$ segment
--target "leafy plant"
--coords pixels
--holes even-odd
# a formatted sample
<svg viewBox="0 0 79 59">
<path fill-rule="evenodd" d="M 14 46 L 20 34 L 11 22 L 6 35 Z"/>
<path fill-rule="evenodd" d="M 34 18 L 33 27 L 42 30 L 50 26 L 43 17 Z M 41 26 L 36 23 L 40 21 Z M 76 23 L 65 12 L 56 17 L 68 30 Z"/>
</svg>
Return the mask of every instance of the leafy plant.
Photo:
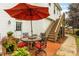
<svg viewBox="0 0 79 59">
<path fill-rule="evenodd" d="M 18 48 L 16 52 L 15 50 L 13 54 L 12 52 L 12 56 L 30 56 L 30 54 L 27 47 L 22 47 L 24 48 Z"/>
</svg>

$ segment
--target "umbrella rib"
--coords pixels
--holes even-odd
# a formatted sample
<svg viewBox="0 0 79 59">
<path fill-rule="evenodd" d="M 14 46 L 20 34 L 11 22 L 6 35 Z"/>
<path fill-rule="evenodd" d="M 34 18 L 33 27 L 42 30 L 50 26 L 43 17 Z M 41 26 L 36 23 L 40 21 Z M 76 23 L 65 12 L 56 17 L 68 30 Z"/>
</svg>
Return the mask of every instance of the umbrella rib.
<svg viewBox="0 0 79 59">
<path fill-rule="evenodd" d="M 47 14 L 40 11 L 36 11 L 39 12 L 46 15 Z"/>
<path fill-rule="evenodd" d="M 37 12 L 39 12 L 43 14 L 47 14 L 40 11 L 37 10 Z"/>
<path fill-rule="evenodd" d="M 43 18 L 36 13 L 36 12 L 35 10 L 35 14 L 36 14 L 41 18 Z"/>
<path fill-rule="evenodd" d="M 23 11 L 19 11 L 21 12 L 15 13 L 11 16 L 15 16 L 21 13 Z"/>
<path fill-rule="evenodd" d="M 37 14 L 39 12 L 46 15 L 46 14 L 37 10 L 37 12 L 36 14 L 41 18 L 43 18 Z M 36 10 L 34 10 L 35 11 L 36 13 Z"/>
</svg>

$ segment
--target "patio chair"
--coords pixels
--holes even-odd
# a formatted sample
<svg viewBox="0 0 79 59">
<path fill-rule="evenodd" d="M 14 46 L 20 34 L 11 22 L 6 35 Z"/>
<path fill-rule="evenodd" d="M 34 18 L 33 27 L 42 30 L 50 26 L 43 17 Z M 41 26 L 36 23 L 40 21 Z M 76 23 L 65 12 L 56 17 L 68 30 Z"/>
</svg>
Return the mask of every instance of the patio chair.
<svg viewBox="0 0 79 59">
<path fill-rule="evenodd" d="M 25 38 L 29 37 L 29 34 L 27 33 L 23 33 L 22 37 Z"/>
<path fill-rule="evenodd" d="M 44 49 L 45 47 L 46 49 L 47 43 L 47 39 L 45 35 L 45 33 L 40 33 L 40 37 L 42 39 L 40 41 Z"/>
<path fill-rule="evenodd" d="M 42 43 L 38 41 L 36 42 L 35 43 L 36 52 L 35 50 L 35 56 L 46 56 L 47 55 L 46 51 L 42 48 Z"/>
</svg>

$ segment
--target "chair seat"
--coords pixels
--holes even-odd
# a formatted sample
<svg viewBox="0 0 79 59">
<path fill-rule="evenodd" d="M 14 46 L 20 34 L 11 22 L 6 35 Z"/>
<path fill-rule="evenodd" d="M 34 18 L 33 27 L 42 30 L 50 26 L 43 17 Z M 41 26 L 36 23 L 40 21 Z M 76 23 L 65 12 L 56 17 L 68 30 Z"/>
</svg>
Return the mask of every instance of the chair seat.
<svg viewBox="0 0 79 59">
<path fill-rule="evenodd" d="M 41 47 L 41 43 L 40 42 L 36 42 L 35 45 L 36 48 L 40 49 Z"/>
<path fill-rule="evenodd" d="M 24 42 L 20 42 L 18 43 L 18 47 L 21 47 L 19 48 L 26 46 L 28 46 L 28 43 Z"/>
</svg>

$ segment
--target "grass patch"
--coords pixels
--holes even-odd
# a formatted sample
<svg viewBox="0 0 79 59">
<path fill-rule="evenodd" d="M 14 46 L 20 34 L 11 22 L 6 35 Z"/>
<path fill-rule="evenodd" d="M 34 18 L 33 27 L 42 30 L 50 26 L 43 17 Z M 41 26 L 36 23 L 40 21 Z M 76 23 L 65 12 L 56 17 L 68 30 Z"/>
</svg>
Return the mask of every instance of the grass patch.
<svg viewBox="0 0 79 59">
<path fill-rule="evenodd" d="M 76 36 L 76 40 L 77 50 L 77 56 L 79 56 L 79 36 Z"/>
<path fill-rule="evenodd" d="M 76 36 L 76 40 L 77 48 L 79 48 L 79 36 Z"/>
</svg>

